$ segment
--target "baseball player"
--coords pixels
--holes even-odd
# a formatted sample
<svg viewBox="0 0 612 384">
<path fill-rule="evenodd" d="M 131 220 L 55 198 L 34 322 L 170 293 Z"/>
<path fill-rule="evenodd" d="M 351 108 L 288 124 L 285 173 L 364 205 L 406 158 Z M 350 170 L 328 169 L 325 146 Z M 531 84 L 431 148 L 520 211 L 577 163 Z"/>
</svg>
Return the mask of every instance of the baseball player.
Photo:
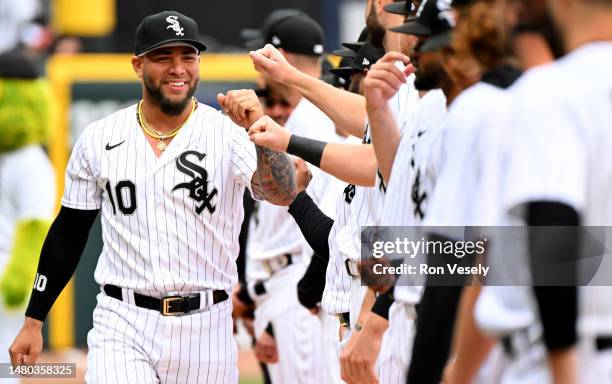
<svg viewBox="0 0 612 384">
<path fill-rule="evenodd" d="M 371 185 L 376 183 L 376 164 L 372 161 L 373 154 L 368 146 L 355 147 L 329 144 L 322 148 L 320 144 L 315 145 L 316 150 L 309 154 L 299 149 L 300 141 L 295 140 L 297 155 L 314 164 L 320 165 L 323 170 L 351 183 L 345 190 L 344 205 L 351 205 L 349 216 L 338 213 L 338 220 L 334 221 L 330 236 L 329 248 L 332 255 L 339 251 L 345 255 L 339 258 L 332 258 L 335 262 L 328 265 L 328 275 L 335 274 L 328 280 L 333 283 L 326 284 L 326 293 L 335 281 L 346 281 L 345 276 L 341 279 L 336 276 L 346 269 L 344 262 L 348 254 L 353 254 L 355 259 L 359 258 L 356 247 L 351 245 L 354 241 L 353 232 L 358 226 L 376 218 L 374 205 L 379 199 L 380 187 L 363 189 L 355 185 Z M 297 89 L 307 98 L 318 106 L 346 131 L 356 136 L 362 134 L 361 124 L 356 124 L 355 114 L 348 113 L 357 107 L 352 101 L 363 102 L 341 92 L 337 94 L 336 90 L 326 90 L 325 84 L 307 79 L 295 72 L 271 46 L 251 53 L 256 68 L 281 82 Z M 397 115 L 403 116 L 403 110 L 416 101 L 416 93 L 409 92 L 410 86 L 403 89 L 391 103 Z M 350 312 L 352 317 L 351 323 L 356 324 L 362 297 L 355 299 L 352 311 L 337 312 L 339 307 L 351 309 L 348 303 L 338 305 L 338 300 L 334 300 L 334 307 L 326 307 L 327 296 L 324 291 L 323 302 L 324 309 L 329 309 L 335 314 L 342 314 L 345 319 Z M 384 31 L 374 11 L 380 5 L 373 2 L 367 6 L 375 15 L 369 19 L 370 24 Z M 385 36 L 383 41 L 388 49 L 400 49 L 399 40 Z M 357 295 L 362 296 L 358 276 L 353 268 L 353 284 Z M 266 129 L 267 122 L 262 122 L 256 127 L 250 130 L 256 133 Z M 370 143 L 369 133 L 365 134 L 364 143 Z M 265 141 L 265 134 L 257 137 L 263 142 Z M 344 208 L 339 207 L 336 212 L 344 212 Z M 392 23 L 396 24 L 399 22 L 384 18 Z M 350 157 L 351 163 L 343 161 Z M 286 142 L 280 148 L 287 148 Z M 338 103 L 348 103 L 343 107 Z M 329 97 L 335 94 L 336 98 Z"/>
<path fill-rule="evenodd" d="M 49 310 L 75 269 L 93 220 L 101 209 L 104 245 L 95 273 L 95 278 L 101 289 L 93 316 L 93 328 L 88 335 L 88 382 L 198 382 L 237 383 L 236 346 L 232 336 L 231 305 L 227 294 L 237 282 L 236 264 L 238 231 L 242 220 L 242 198 L 245 185 L 257 197 L 278 204 L 290 204 L 295 194 L 294 166 L 288 156 L 250 144 L 244 128 L 262 115 L 259 103 L 244 107 L 239 101 L 251 95 L 252 91 L 234 91 L 218 95 L 218 101 L 230 118 L 192 99 L 199 78 L 199 53 L 207 48 L 199 40 L 198 26 L 193 19 L 174 11 L 165 11 L 144 18 L 136 32 L 132 66 L 142 82 L 143 99 L 137 104 L 115 113 L 88 126 L 74 147 L 66 172 L 66 185 L 60 211 L 45 240 L 24 325 L 10 348 L 11 360 L 14 365 L 35 362 L 42 347 L 41 327 Z"/>
<path fill-rule="evenodd" d="M 27 301 L 43 241 L 49 227 L 56 204 L 55 177 L 52 166 L 41 146 L 46 143 L 51 109 L 51 97 L 49 85 L 39 75 L 34 63 L 28 59 L 24 53 L 13 52 L 0 55 L 0 129 L 3 133 L 0 143 L 0 314 L 2 320 L 0 324 L 0 348 L 6 351 L 21 325 L 23 309 Z M 9 363 L 8 355 L 3 353 L 0 362 Z M 10 380 L 6 381 L 17 383 L 18 379 Z"/>
<path fill-rule="evenodd" d="M 396 149 L 395 156 L 387 160 L 393 167 L 383 176 L 388 182 L 383 211 L 380 221 L 380 225 L 415 225 L 420 222 L 426 210 L 427 203 L 426 197 L 431 191 L 435 182 L 438 151 L 436 144 L 438 133 L 446 113 L 446 102 L 445 93 L 452 96 L 456 88 L 447 78 L 440 65 L 429 52 L 416 55 L 412 65 L 418 65 L 415 81 L 416 88 L 424 94 L 418 104 L 414 117 L 402 135 L 398 129 L 398 124 L 384 107 L 384 100 L 393 94 L 393 86 L 401 79 L 395 66 L 383 59 L 372 68 L 365 81 L 367 107 L 373 133 L 376 153 L 380 163 L 384 162 L 384 156 Z M 397 286 L 393 295 L 396 301 L 386 315 L 389 320 L 389 325 L 378 361 L 385 359 L 391 360 L 380 373 L 381 382 L 405 382 L 405 376 L 409 363 L 416 316 L 415 305 L 420 301 L 420 290 L 418 286 Z M 438 9 L 440 2 L 422 2 L 418 10 L 416 17 L 395 30 L 414 35 L 419 35 L 444 32 L 449 30 L 452 24 L 441 17 L 447 9 Z M 384 138 L 399 134 L 401 138 L 398 144 L 385 143 L 384 139 L 377 142 L 376 137 Z M 427 36 L 421 36 L 420 43 L 424 42 Z M 434 89 L 446 85 L 443 91 Z M 399 57 L 406 62 L 410 61 L 405 57 Z"/>
<path fill-rule="evenodd" d="M 518 135 L 522 145 L 508 148 L 509 162 L 502 179 L 519 185 L 511 185 L 501 197 L 501 208 L 504 219 L 532 225 L 566 225 L 607 226 L 610 217 L 609 186 L 608 179 L 610 172 L 605 156 L 610 140 L 608 124 L 612 111 L 610 103 L 612 80 L 605 63 L 610 61 L 612 36 L 609 31 L 612 14 L 612 4 L 605 2 L 574 1 L 562 6 L 556 1 L 551 1 L 548 9 L 557 28 L 561 31 L 568 54 L 554 64 L 530 71 L 513 88 L 512 110 L 504 124 L 522 124 Z M 576 382 L 577 357 L 575 353 L 576 331 L 573 319 L 576 314 L 576 297 L 570 287 L 544 289 L 536 287 L 529 308 L 539 316 L 543 329 L 543 335 L 553 382 Z M 590 357 L 584 360 L 582 382 L 605 382 L 610 379 L 609 351 L 605 342 L 611 333 L 609 327 L 609 287 L 584 287 L 581 291 L 578 309 L 580 322 L 578 333 L 584 338 L 583 345 Z M 489 330 L 498 325 L 485 315 L 492 311 L 479 300 L 477 312 L 479 323 Z M 568 91 L 556 88 L 555 84 L 572 73 L 584 73 L 580 79 L 570 79 Z M 564 248 L 555 248 L 561 261 L 566 248 L 571 252 L 577 252 L 576 243 L 563 239 Z M 506 309 L 511 302 L 508 297 L 497 295 L 495 300 Z"/>
<path fill-rule="evenodd" d="M 299 304 L 296 286 L 309 264 L 312 253 L 294 221 L 285 208 L 262 202 L 251 221 L 250 235 L 247 247 L 247 280 L 251 297 L 256 303 L 254 327 L 259 346 L 263 343 L 269 345 L 273 337 L 277 352 L 275 358 L 268 358 L 265 353 L 260 355 L 268 365 L 272 383 L 283 383 L 291 380 L 299 383 L 318 382 L 333 382 L 335 378 L 326 376 L 320 320 Z M 295 13 L 270 24 L 262 34 L 265 42 L 281 49 L 285 58 L 303 73 L 316 78 L 321 74 L 321 58 L 324 38 L 322 29 L 314 20 L 302 13 Z M 337 141 L 334 124 L 330 119 L 296 91 L 266 78 L 267 88 L 281 95 L 294 107 L 285 123 L 285 127 L 294 133 L 329 142 Z M 330 216 L 334 216 L 329 196 L 335 197 L 340 188 L 334 187 L 332 177 L 315 170 L 312 182 L 308 185 L 308 191 L 324 208 Z"/>
</svg>

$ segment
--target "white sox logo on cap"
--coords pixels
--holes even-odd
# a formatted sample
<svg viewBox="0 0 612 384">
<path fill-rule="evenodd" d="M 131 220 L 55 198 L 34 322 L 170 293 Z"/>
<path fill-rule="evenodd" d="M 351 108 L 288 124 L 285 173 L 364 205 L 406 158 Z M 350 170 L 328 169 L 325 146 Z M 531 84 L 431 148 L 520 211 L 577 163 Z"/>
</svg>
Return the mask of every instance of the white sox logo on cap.
<svg viewBox="0 0 612 384">
<path fill-rule="evenodd" d="M 180 25 L 178 21 L 178 16 L 174 15 L 166 17 L 166 21 L 171 25 L 167 26 L 167 29 L 171 29 L 175 31 L 177 36 L 184 36 L 183 29 Z"/>
<path fill-rule="evenodd" d="M 363 65 L 365 66 L 370 65 L 370 61 L 366 58 L 364 58 L 362 64 Z"/>
</svg>

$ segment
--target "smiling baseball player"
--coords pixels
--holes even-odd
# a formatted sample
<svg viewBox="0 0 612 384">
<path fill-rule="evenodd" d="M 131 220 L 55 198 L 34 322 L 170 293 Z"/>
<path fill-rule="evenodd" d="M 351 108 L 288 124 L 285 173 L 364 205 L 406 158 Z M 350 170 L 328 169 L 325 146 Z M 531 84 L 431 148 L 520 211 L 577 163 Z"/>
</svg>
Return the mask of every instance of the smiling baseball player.
<svg viewBox="0 0 612 384">
<path fill-rule="evenodd" d="M 61 209 L 50 230 L 42 250 L 36 281 L 27 311 L 25 323 L 10 349 L 12 364 L 34 363 L 42 348 L 41 328 L 47 314 L 76 267 L 96 215 L 101 211 L 103 247 L 95 273 L 95 280 L 102 287 L 93 316 L 93 328 L 88 335 L 88 382 L 190 382 L 236 383 L 238 379 L 236 345 L 232 335 L 231 304 L 228 294 L 237 282 L 236 259 L 238 252 L 238 234 L 243 215 L 242 200 L 244 188 L 248 187 L 255 196 L 277 204 L 290 204 L 295 194 L 294 165 L 286 155 L 251 145 L 244 129 L 262 114 L 259 102 L 247 108 L 239 108 L 239 100 L 254 91 L 231 91 L 217 99 L 234 121 L 192 98 L 199 80 L 199 53 L 207 48 L 199 40 L 198 27 L 194 20 L 177 12 L 166 11 L 145 17 L 136 32 L 134 56 L 131 61 L 135 72 L 142 81 L 143 100 L 88 126 L 74 147 L 66 172 L 66 183 Z"/>
</svg>

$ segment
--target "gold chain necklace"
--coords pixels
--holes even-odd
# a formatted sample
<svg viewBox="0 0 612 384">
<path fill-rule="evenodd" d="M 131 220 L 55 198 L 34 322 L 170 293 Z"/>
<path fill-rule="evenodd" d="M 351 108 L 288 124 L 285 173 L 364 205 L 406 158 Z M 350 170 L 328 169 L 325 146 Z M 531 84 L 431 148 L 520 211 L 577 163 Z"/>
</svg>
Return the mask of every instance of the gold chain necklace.
<svg viewBox="0 0 612 384">
<path fill-rule="evenodd" d="M 164 141 L 177 135 L 179 131 L 189 120 L 196 108 L 197 102 L 195 98 L 192 98 L 192 109 L 189 115 L 185 121 L 171 131 L 164 134 L 149 127 L 149 124 L 145 118 L 142 112 L 142 108 L 143 100 L 139 101 L 137 115 L 138 113 L 138 119 L 143 130 L 147 135 L 153 138 L 158 139 L 157 147 L 160 151 L 164 151 L 168 146 Z"/>
</svg>

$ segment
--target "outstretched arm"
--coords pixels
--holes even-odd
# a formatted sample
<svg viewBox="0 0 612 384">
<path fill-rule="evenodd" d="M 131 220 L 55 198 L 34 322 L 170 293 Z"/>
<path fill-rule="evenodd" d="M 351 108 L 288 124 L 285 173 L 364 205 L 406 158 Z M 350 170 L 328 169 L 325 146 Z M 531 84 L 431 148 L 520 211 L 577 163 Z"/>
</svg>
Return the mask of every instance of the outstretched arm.
<svg viewBox="0 0 612 384">
<path fill-rule="evenodd" d="M 89 231 L 98 212 L 97 210 L 85 211 L 62 207 L 57 217 L 51 226 L 43 245 L 38 265 L 36 278 L 27 310 L 24 325 L 9 349 L 10 356 L 13 366 L 35 362 L 42 349 L 42 336 L 41 331 L 43 323 L 50 309 L 76 269 L 87 240 Z"/>
<path fill-rule="evenodd" d="M 363 137 L 363 128 L 366 118 L 365 101 L 362 96 L 338 89 L 318 79 L 301 72 L 289 64 L 280 51 L 268 44 L 264 48 L 250 53 L 255 69 L 259 72 L 275 80 L 299 91 L 301 95 L 311 102 L 327 115 L 341 129 L 350 134 L 359 138 Z"/>
<path fill-rule="evenodd" d="M 296 189 L 294 165 L 288 155 L 256 144 L 257 168 L 251 180 L 253 191 L 261 198 L 275 205 L 288 206 L 295 199 Z M 227 91 L 226 95 L 218 94 L 217 100 L 224 111 L 234 123 L 248 130 L 251 125 L 263 116 L 262 108 L 254 91 L 249 89 Z"/>
<path fill-rule="evenodd" d="M 409 65 L 410 61 L 408 57 L 398 52 L 389 52 L 371 67 L 364 81 L 364 92 L 366 99 L 366 107 L 372 134 L 372 141 L 382 176 L 386 184 L 388 184 L 393 164 L 400 139 L 400 133 L 396 119 L 388 105 L 388 100 L 392 98 L 402 85 L 406 83 L 407 76 L 414 71 L 414 67 Z M 395 66 L 397 59 L 408 65 L 403 72 Z"/>
<path fill-rule="evenodd" d="M 256 144 L 271 148 L 277 151 L 286 152 L 299 157 L 341 180 L 351 184 L 363 186 L 374 186 L 376 174 L 378 166 L 372 145 L 356 144 L 326 143 L 292 134 L 265 115 L 250 127 L 249 132 L 250 139 Z"/>
</svg>

